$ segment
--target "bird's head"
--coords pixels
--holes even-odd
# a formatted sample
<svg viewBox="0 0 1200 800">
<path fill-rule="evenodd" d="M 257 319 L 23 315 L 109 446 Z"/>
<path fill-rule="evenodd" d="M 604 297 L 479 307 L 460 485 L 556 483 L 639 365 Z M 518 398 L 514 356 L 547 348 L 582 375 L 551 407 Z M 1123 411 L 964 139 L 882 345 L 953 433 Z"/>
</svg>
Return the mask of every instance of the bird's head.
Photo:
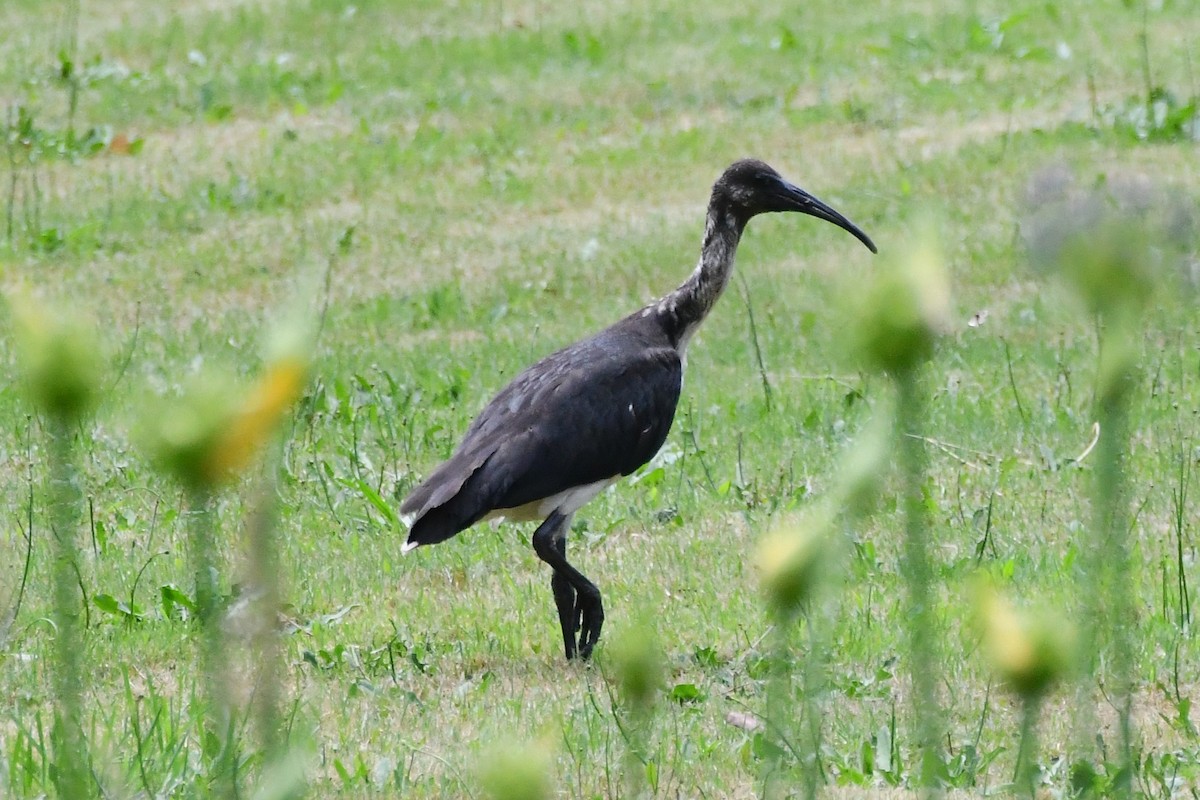
<svg viewBox="0 0 1200 800">
<path fill-rule="evenodd" d="M 832 223 L 851 233 L 873 252 L 877 252 L 877 248 L 868 236 L 844 216 L 822 201 L 786 180 L 770 165 L 755 159 L 742 159 L 730 165 L 714 184 L 712 202 L 727 207 L 739 217 L 743 224 L 756 214 L 787 211 L 804 213 Z"/>
</svg>

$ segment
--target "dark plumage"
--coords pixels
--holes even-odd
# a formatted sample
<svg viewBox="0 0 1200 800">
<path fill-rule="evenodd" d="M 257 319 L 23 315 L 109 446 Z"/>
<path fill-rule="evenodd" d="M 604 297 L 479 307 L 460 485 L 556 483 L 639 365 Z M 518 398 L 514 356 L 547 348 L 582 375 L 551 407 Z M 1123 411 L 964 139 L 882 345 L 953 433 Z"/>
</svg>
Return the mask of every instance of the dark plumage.
<svg viewBox="0 0 1200 800">
<path fill-rule="evenodd" d="M 678 404 L 686 345 L 728 283 L 741 234 L 750 218 L 765 212 L 796 211 L 818 217 L 848 230 L 875 253 L 873 242 L 840 213 L 788 182 L 761 160 L 741 160 L 731 165 L 715 182 L 710 200 L 699 265 L 678 289 L 594 335 L 550 355 L 523 371 L 485 407 L 468 429 L 458 449 L 406 498 L 400 509 L 410 528 L 404 550 L 443 541 L 486 517 L 499 516 L 514 520 L 544 520 L 533 535 L 534 550 L 553 569 L 552 588 L 561 621 L 566 658 L 589 658 L 603 625 L 603 609 L 599 590 L 566 560 L 566 534 L 575 511 L 605 488 L 650 460 L 665 441 Z"/>
</svg>

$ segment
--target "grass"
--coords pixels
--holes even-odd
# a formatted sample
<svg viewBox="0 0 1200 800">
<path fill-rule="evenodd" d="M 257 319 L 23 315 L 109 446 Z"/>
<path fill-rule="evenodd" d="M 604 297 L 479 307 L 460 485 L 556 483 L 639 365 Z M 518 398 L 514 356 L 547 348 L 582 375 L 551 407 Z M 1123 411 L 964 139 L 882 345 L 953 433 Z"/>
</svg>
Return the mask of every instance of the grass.
<svg viewBox="0 0 1200 800">
<path fill-rule="evenodd" d="M 846 234 L 801 217 L 755 219 L 738 258 L 772 395 L 768 411 L 743 299 L 735 285 L 694 342 L 667 463 L 597 498 L 577 516 L 571 550 L 605 595 L 609 616 L 594 670 L 563 665 L 547 574 L 520 527 L 483 527 L 401 558 L 401 536 L 386 512 L 452 448 L 481 403 L 528 362 L 672 289 L 694 265 L 709 185 L 732 158 L 756 154 L 854 219 L 888 255 L 903 251 L 924 213 L 938 220 L 954 289 L 954 325 L 921 377 L 929 476 L 926 486 L 949 788 L 974 795 L 1009 783 L 1017 753 L 1020 705 L 993 683 L 970 619 L 969 585 L 980 567 L 1025 601 L 1074 610 L 1079 559 L 1090 533 L 1093 456 L 1073 463 L 1091 440 L 1099 335 L 1082 303 L 1031 268 L 1021 234 L 1032 213 L 1026 187 L 1046 167 L 1066 165 L 1085 186 L 1137 177 L 1195 203 L 1197 17 L 1185 1 L 1152 4 L 895 2 L 853 12 L 823 4 L 680 2 L 586 4 L 289 0 L 258 4 L 209 0 L 169 14 L 156 4 L 11 1 L 1 14 L 0 103 L 29 120 L 0 156 L 4 280 L 93 313 L 109 355 L 100 409 L 77 433 L 83 498 L 85 719 L 96 773 L 110 795 L 206 796 L 196 755 L 204 729 L 200 675 L 173 591 L 192 594 L 186 495 L 153 467 L 135 440 L 154 393 L 172 389 L 205 366 L 256 373 L 262 334 L 308 274 L 332 270 L 313 382 L 286 431 L 277 506 L 285 618 L 284 729 L 309 771 L 313 796 L 482 796 L 475 767 L 496 742 L 530 741 L 550 751 L 555 791 L 568 798 L 626 796 L 627 729 L 604 650 L 644 619 L 653 618 L 668 677 L 641 750 L 654 768 L 646 790 L 663 797 L 757 797 L 771 740 L 727 721 L 731 712 L 762 714 L 774 638 L 749 556 L 762 532 L 830 492 L 840 456 L 891 392 L 886 380 L 859 372 L 843 346 L 857 321 L 844 309 L 878 264 Z M 1194 277 L 1169 262 L 1144 327 L 1129 408 L 1126 477 L 1132 514 L 1136 792 L 1181 797 L 1200 780 L 1200 742 L 1191 713 L 1199 655 L 1191 630 L 1195 502 L 1190 480 L 1197 454 Z M 891 476 L 875 514 L 853 526 L 854 548 L 828 627 L 821 759 L 829 795 L 883 797 L 919 785 L 908 685 L 900 478 Z M 0 388 L 0 623 L 0 784 L 16 798 L 50 793 L 52 548 L 43 421 L 8 380 Z M 215 499 L 221 591 L 232 596 L 247 578 L 245 526 L 256 501 L 249 484 Z M 1044 780 L 1065 787 L 1073 695 L 1061 688 L 1043 702 L 1038 739 Z M 1089 693 L 1113 760 L 1119 738 L 1102 668 Z M 231 671 L 250 676 L 254 648 L 234 640 Z M 784 757 L 785 786 L 800 792 L 799 770 Z M 262 765 L 248 745 L 243 769 L 256 780 Z M 240 678 L 233 689 L 248 709 L 254 686 Z M 15 375 L 8 336 L 0 356 Z"/>
</svg>

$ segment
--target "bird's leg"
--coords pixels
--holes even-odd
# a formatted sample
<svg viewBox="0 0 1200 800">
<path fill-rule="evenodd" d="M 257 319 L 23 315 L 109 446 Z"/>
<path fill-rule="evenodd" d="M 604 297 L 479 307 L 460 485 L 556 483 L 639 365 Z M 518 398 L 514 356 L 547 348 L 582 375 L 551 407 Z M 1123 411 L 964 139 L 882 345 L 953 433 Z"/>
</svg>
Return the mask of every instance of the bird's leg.
<svg viewBox="0 0 1200 800">
<path fill-rule="evenodd" d="M 576 592 L 569 578 L 555 566 L 556 562 L 566 563 L 566 533 L 569 527 L 570 517 L 554 512 L 536 530 L 533 537 L 533 545 L 539 557 L 553 567 L 551 585 L 562 631 L 566 659 L 571 660 L 577 656 L 576 632 L 578 627 L 576 611 Z"/>
<path fill-rule="evenodd" d="M 570 660 L 578 657 L 586 660 L 590 655 L 599 637 L 604 617 L 600 592 L 596 586 L 566 561 L 566 535 L 572 515 L 565 515 L 555 511 L 538 527 L 533 536 L 533 545 L 537 555 L 553 569 L 552 587 L 562 629 L 566 658 Z"/>
<path fill-rule="evenodd" d="M 577 653 L 576 634 L 579 628 L 579 620 L 576 607 L 576 591 L 563 573 L 555 570 L 552 575 L 551 585 L 559 617 L 563 635 L 566 658 L 571 661 Z M 556 547 L 565 561 L 566 539 L 564 535 L 557 540 Z"/>
</svg>

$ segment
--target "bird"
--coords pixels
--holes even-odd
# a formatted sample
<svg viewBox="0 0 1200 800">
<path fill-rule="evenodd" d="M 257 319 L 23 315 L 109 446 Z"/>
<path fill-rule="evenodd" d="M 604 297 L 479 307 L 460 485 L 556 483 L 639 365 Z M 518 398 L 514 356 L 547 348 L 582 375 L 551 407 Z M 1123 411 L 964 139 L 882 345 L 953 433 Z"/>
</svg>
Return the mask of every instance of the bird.
<svg viewBox="0 0 1200 800">
<path fill-rule="evenodd" d="M 567 560 L 567 536 L 575 513 L 592 498 L 649 461 L 666 441 L 680 397 L 688 344 L 729 283 L 739 242 L 750 218 L 767 212 L 800 212 L 845 228 L 874 254 L 878 250 L 870 238 L 840 212 L 782 177 L 777 170 L 758 159 L 741 159 L 728 166 L 712 185 L 698 265 L 678 288 L 589 337 L 553 352 L 518 374 L 473 419 L 456 450 L 402 500 L 399 516 L 409 528 L 402 552 L 444 541 L 484 519 L 540 522 L 532 537 L 533 550 L 552 569 L 551 588 L 561 626 L 566 660 L 589 660 L 598 641 L 605 617 L 600 589 Z"/>
</svg>

